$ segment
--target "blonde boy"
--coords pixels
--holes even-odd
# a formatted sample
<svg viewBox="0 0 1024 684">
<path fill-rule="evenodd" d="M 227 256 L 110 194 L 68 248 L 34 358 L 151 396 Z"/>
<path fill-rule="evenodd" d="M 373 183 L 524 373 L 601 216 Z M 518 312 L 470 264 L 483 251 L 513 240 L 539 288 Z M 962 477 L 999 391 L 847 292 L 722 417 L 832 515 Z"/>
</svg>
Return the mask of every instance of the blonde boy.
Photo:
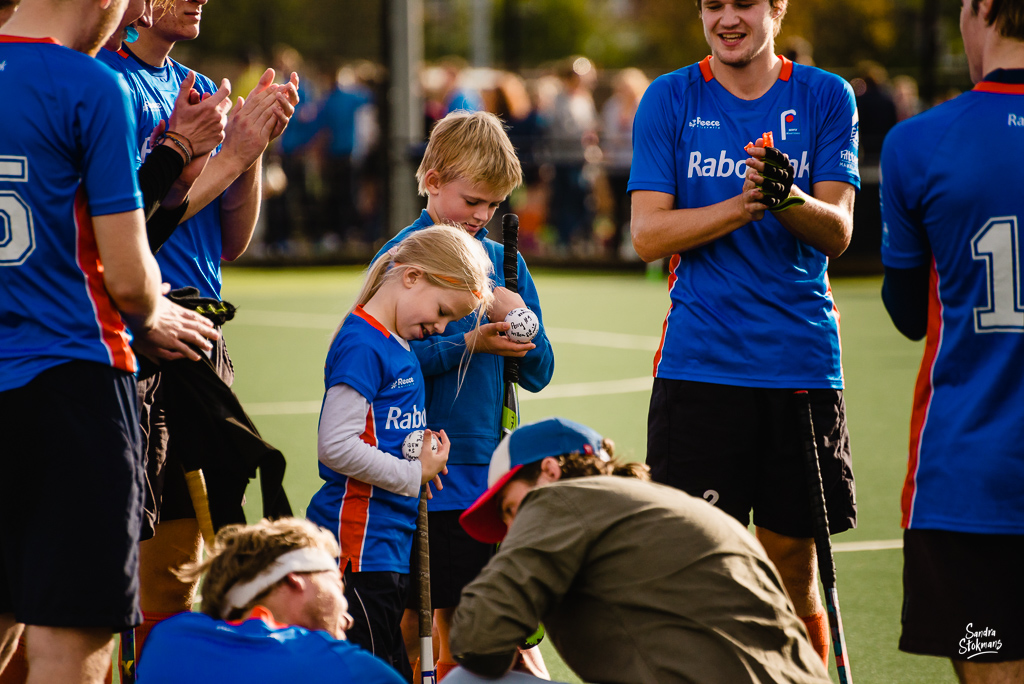
<svg viewBox="0 0 1024 684">
<path fill-rule="evenodd" d="M 436 123 L 417 174 L 420 194 L 427 197 L 427 205 L 420 217 L 383 247 L 375 260 L 411 233 L 441 222 L 459 226 L 482 242 L 494 267 L 495 300 L 478 329 L 472 315 L 449 325 L 444 334 L 411 343 L 426 379 L 428 428 L 447 431 L 452 443 L 443 490 L 434 493 L 429 512 L 432 604 L 440 638 L 438 668 L 439 678 L 454 666 L 448 643 L 449 625 L 463 587 L 474 579 L 493 553 L 493 547 L 472 540 L 459 525 L 458 517 L 487 487 L 487 466 L 499 439 L 504 356 L 520 357 L 520 386 L 534 393 L 548 385 L 554 368 L 553 351 L 543 329 L 543 319 L 536 287 L 523 259 L 519 256 L 519 294 L 504 289 L 503 246 L 487 237 L 487 225 L 499 205 L 522 181 L 521 165 L 500 119 L 487 112 L 455 111 Z M 510 326 L 503 321 L 509 310 L 525 306 L 535 312 L 542 323 L 540 332 L 531 343 L 518 344 L 502 335 Z M 406 611 L 407 645 L 416 642 L 414 613 Z M 467 347 L 474 352 L 471 361 L 462 366 Z M 417 608 L 413 597 L 408 607 Z"/>
</svg>

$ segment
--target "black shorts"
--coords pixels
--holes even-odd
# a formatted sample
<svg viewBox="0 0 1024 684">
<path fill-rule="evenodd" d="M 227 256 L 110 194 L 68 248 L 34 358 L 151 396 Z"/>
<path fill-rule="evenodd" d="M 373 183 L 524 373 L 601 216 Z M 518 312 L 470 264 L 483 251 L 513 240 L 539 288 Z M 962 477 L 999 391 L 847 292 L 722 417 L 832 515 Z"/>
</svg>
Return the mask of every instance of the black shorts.
<svg viewBox="0 0 1024 684">
<path fill-rule="evenodd" d="M 138 547 L 143 505 L 144 472 L 134 376 L 98 363 L 73 360 L 44 371 L 24 387 L 0 393 L 0 432 L 5 443 L 0 455 L 0 613 L 13 613 L 17 621 L 31 625 L 80 628 L 97 627 L 120 631 L 141 623 L 138 595 Z"/>
<path fill-rule="evenodd" d="M 794 389 L 754 388 L 655 378 L 650 406 L 647 461 L 655 481 L 670 485 L 707 500 L 748 526 L 752 509 L 754 525 L 788 537 L 812 538 L 813 532 L 801 426 Z M 831 534 L 856 527 L 856 505 L 851 453 L 842 391 L 829 389 L 809 389 L 819 461 Z"/>
<path fill-rule="evenodd" d="M 412 673 L 401 629 L 401 623 L 410 590 L 410 574 L 377 571 L 361 572 L 351 572 L 349 565 L 344 572 L 345 596 L 349 604 L 349 612 L 353 619 L 353 625 L 346 633 L 347 640 L 360 646 L 390 665 L 408 681 L 412 681 Z"/>
<path fill-rule="evenodd" d="M 174 437 L 168 427 L 169 421 L 175 425 L 175 431 L 189 430 L 189 423 L 174 423 L 167 415 L 174 411 L 175 399 L 165 389 L 158 366 L 140 356 L 141 362 L 138 386 L 141 426 L 145 442 L 147 482 L 143 540 L 153 537 L 156 524 L 163 521 L 196 518 L 188 490 L 181 461 L 176 455 Z M 214 345 L 211 358 L 219 376 L 229 385 L 233 382 L 233 367 L 222 336 Z M 201 438 L 187 440 L 192 444 L 204 442 Z"/>
<path fill-rule="evenodd" d="M 1024 564 L 1024 535 L 991 535 L 932 530 L 907 530 L 904 534 L 904 553 L 902 627 L 899 649 L 907 652 L 973 662 L 1003 662 L 1024 659 L 1024 584 L 1020 581 Z"/>
<path fill-rule="evenodd" d="M 463 589 L 474 580 L 496 551 L 496 545 L 478 542 L 468 535 L 459 523 L 459 516 L 463 511 L 428 511 L 431 605 L 434 610 L 457 607 Z M 409 593 L 407 608 L 411 610 L 419 610 L 419 592 L 415 587 Z M 414 542 L 411 564 L 411 576 L 418 577 L 418 560 Z"/>
</svg>

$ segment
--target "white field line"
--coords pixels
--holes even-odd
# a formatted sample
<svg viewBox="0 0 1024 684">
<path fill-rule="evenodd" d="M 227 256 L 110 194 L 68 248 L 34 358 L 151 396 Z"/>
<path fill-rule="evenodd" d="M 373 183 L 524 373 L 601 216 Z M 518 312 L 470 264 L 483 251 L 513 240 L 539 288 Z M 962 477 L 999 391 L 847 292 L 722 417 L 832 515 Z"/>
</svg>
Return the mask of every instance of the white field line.
<svg viewBox="0 0 1024 684">
<path fill-rule="evenodd" d="M 851 542 L 843 542 L 833 543 L 832 547 L 834 552 L 846 552 L 869 551 L 900 549 L 903 547 L 903 539 L 892 539 L 890 540 L 882 540 Z"/>
<path fill-rule="evenodd" d="M 650 391 L 654 380 L 650 376 L 613 381 L 605 381 L 585 383 L 574 383 L 550 386 L 538 394 L 521 391 L 520 396 L 521 402 L 551 399 L 595 396 Z M 248 403 L 244 406 L 250 416 L 268 415 L 318 414 L 321 408 L 321 401 L 309 401 Z"/>
<path fill-rule="evenodd" d="M 551 399 L 606 395 L 650 391 L 653 381 L 650 376 L 620 380 L 567 384 L 550 386 L 540 393 L 521 392 L 520 400 L 524 402 Z M 562 328 L 546 327 L 546 333 L 553 342 L 620 349 L 655 351 L 659 343 L 659 337 Z M 234 324 L 254 326 L 334 330 L 340 321 L 340 315 L 264 310 L 240 309 L 236 317 Z M 246 403 L 246 412 L 251 416 L 319 414 L 322 400 L 307 401 Z M 833 552 L 848 552 L 902 549 L 902 539 L 833 543 Z"/>
<path fill-rule="evenodd" d="M 553 342 L 610 348 L 656 352 L 660 338 L 653 336 L 648 336 L 563 328 L 545 327 L 548 337 Z M 301 328 L 327 330 L 335 330 L 341 319 L 341 315 L 262 310 L 240 309 L 233 323 L 240 325 L 289 328 Z"/>
</svg>

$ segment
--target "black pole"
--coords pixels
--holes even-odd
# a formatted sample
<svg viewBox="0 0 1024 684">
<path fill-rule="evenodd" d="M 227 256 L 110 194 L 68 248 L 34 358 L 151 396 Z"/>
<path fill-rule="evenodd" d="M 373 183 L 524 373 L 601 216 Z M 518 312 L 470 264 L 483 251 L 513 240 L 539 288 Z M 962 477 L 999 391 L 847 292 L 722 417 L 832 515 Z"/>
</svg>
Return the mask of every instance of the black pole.
<svg viewBox="0 0 1024 684">
<path fill-rule="evenodd" d="M 502 32 L 504 37 L 504 59 L 506 70 L 517 73 L 521 67 L 521 24 L 519 6 L 519 0 L 505 0 Z"/>
<path fill-rule="evenodd" d="M 931 106 L 935 99 L 938 89 L 937 71 L 939 47 L 939 32 L 940 0 L 925 0 L 922 7 L 921 14 L 922 47 L 921 52 L 921 69 L 919 86 L 920 96 L 926 107 Z"/>
</svg>

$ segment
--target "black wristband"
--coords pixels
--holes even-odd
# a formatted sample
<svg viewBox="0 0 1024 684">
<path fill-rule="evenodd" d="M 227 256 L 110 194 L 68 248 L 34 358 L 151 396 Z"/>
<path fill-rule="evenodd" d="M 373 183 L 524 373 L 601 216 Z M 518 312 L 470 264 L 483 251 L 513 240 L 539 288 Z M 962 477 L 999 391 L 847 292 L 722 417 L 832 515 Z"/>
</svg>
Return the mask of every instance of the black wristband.
<svg viewBox="0 0 1024 684">
<path fill-rule="evenodd" d="M 170 237 L 187 211 L 189 204 L 188 197 L 177 207 L 166 209 L 160 207 L 146 223 L 147 236 L 151 251 L 155 254 Z"/>
<path fill-rule="evenodd" d="M 180 154 L 175 151 L 164 146 L 159 146 L 152 150 L 138 171 L 138 181 L 143 195 L 144 211 L 147 222 L 153 214 L 184 169 L 185 165 Z"/>
</svg>

